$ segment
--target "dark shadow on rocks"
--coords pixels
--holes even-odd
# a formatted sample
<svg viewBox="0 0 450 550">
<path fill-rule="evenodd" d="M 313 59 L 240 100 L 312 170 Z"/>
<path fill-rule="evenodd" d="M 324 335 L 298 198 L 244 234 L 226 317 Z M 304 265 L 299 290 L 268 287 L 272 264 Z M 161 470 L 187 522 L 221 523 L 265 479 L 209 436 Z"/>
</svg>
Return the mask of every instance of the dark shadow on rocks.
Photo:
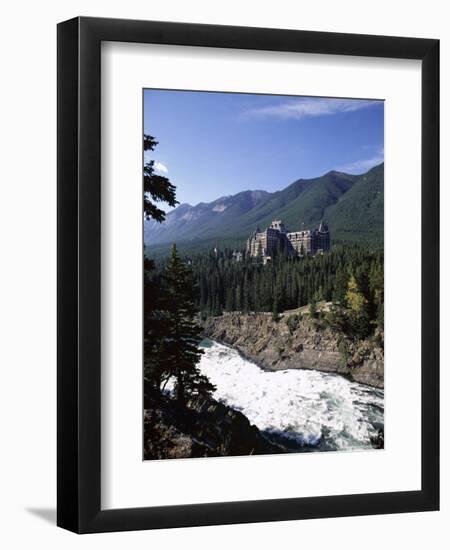
<svg viewBox="0 0 450 550">
<path fill-rule="evenodd" d="M 263 437 L 257 427 L 251 424 L 244 414 L 209 397 L 199 395 L 191 398 L 183 405 L 168 396 L 158 394 L 149 384 L 145 384 L 144 405 L 144 460 L 158 459 L 231 456 L 239 456 L 257 454 L 271 454 L 285 452 L 282 448 Z"/>
</svg>

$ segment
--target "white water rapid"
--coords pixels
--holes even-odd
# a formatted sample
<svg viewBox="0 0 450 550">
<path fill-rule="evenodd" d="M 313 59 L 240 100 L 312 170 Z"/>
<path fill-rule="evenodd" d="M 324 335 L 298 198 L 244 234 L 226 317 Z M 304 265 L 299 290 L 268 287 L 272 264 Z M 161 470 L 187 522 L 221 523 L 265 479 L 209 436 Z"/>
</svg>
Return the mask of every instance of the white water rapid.
<svg viewBox="0 0 450 550">
<path fill-rule="evenodd" d="M 206 339 L 202 344 L 205 352 L 200 361 L 200 369 L 217 388 L 213 398 L 240 411 L 263 432 L 290 450 L 350 450 L 371 449 L 370 437 L 375 435 L 384 425 L 384 392 L 349 380 L 339 375 L 309 370 L 287 370 L 272 372 L 265 371 L 242 357 L 234 349 Z"/>
</svg>

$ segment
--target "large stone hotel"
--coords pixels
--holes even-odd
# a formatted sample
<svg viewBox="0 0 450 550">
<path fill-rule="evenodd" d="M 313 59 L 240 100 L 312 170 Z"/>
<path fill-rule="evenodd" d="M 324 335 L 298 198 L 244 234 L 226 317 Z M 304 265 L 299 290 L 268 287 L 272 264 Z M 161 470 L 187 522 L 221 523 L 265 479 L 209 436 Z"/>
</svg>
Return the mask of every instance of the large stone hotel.
<svg viewBox="0 0 450 550">
<path fill-rule="evenodd" d="M 262 231 L 258 228 L 254 232 L 247 241 L 247 253 L 252 257 L 257 257 L 261 255 L 264 263 L 270 260 L 277 250 L 284 247 L 288 254 L 298 256 L 314 255 L 329 250 L 330 246 L 330 234 L 328 228 L 322 221 L 317 229 L 311 230 L 302 230 L 289 232 L 281 220 L 274 220 L 269 227 Z"/>
</svg>

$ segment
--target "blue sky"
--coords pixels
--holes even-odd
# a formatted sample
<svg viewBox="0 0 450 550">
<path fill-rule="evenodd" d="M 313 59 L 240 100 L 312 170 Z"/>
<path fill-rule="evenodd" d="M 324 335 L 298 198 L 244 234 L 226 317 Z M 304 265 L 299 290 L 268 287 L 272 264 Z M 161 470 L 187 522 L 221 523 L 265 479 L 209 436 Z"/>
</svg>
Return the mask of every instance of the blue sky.
<svg viewBox="0 0 450 550">
<path fill-rule="evenodd" d="M 195 205 L 200 202 L 207 202 L 248 189 L 260 189 L 272 192 L 284 188 L 297 179 L 320 176 L 333 169 L 355 174 L 362 173 L 384 160 L 384 101 L 245 94 L 156 90 L 144 90 L 144 132 L 155 137 L 159 144 L 148 157 L 154 159 L 158 173 L 167 176 L 177 188 L 177 200 Z"/>
</svg>

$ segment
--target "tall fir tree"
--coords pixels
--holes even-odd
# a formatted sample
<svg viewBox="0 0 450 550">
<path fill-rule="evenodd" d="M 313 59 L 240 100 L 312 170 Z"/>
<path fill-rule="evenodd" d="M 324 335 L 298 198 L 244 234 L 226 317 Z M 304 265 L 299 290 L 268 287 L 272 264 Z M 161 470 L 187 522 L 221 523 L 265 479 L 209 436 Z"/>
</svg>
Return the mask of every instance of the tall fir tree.
<svg viewBox="0 0 450 550">
<path fill-rule="evenodd" d="M 144 163 L 144 173 L 143 177 L 144 183 L 144 214 L 147 219 L 153 219 L 159 222 L 165 221 L 165 212 L 156 205 L 155 202 L 165 202 L 170 206 L 174 207 L 178 202 L 176 199 L 176 187 L 171 183 L 167 177 L 155 174 L 155 160 L 150 160 Z M 144 151 L 153 151 L 158 143 L 153 136 L 144 134 Z"/>
<path fill-rule="evenodd" d="M 159 390 L 164 380 L 168 377 L 169 367 L 166 360 L 165 346 L 166 342 L 164 336 L 167 329 L 167 320 L 161 309 L 161 274 L 155 271 L 155 265 L 153 261 L 144 256 L 144 301 L 143 305 L 144 329 L 144 375 L 146 379 L 155 389 Z M 165 212 L 151 201 L 166 202 L 171 206 L 176 206 L 176 188 L 167 178 L 157 175 L 154 170 L 154 160 L 148 160 L 144 165 L 143 171 L 144 187 L 144 214 L 147 219 L 152 219 L 160 223 L 165 220 Z M 151 136 L 144 134 L 143 139 L 143 145 L 144 151 L 153 151 L 158 142 Z"/>
<path fill-rule="evenodd" d="M 195 319 L 198 310 L 194 302 L 194 285 L 190 268 L 180 259 L 175 243 L 172 248 L 171 256 L 166 269 L 164 280 L 164 310 L 167 314 L 167 324 L 165 352 L 165 362 L 170 364 L 170 373 L 176 378 L 175 389 L 177 400 L 182 403 L 191 395 L 200 393 L 205 394 L 211 393 L 215 388 L 209 381 L 207 377 L 201 374 L 198 364 L 203 352 L 199 345 L 202 339 L 200 327 L 196 324 Z"/>
</svg>

